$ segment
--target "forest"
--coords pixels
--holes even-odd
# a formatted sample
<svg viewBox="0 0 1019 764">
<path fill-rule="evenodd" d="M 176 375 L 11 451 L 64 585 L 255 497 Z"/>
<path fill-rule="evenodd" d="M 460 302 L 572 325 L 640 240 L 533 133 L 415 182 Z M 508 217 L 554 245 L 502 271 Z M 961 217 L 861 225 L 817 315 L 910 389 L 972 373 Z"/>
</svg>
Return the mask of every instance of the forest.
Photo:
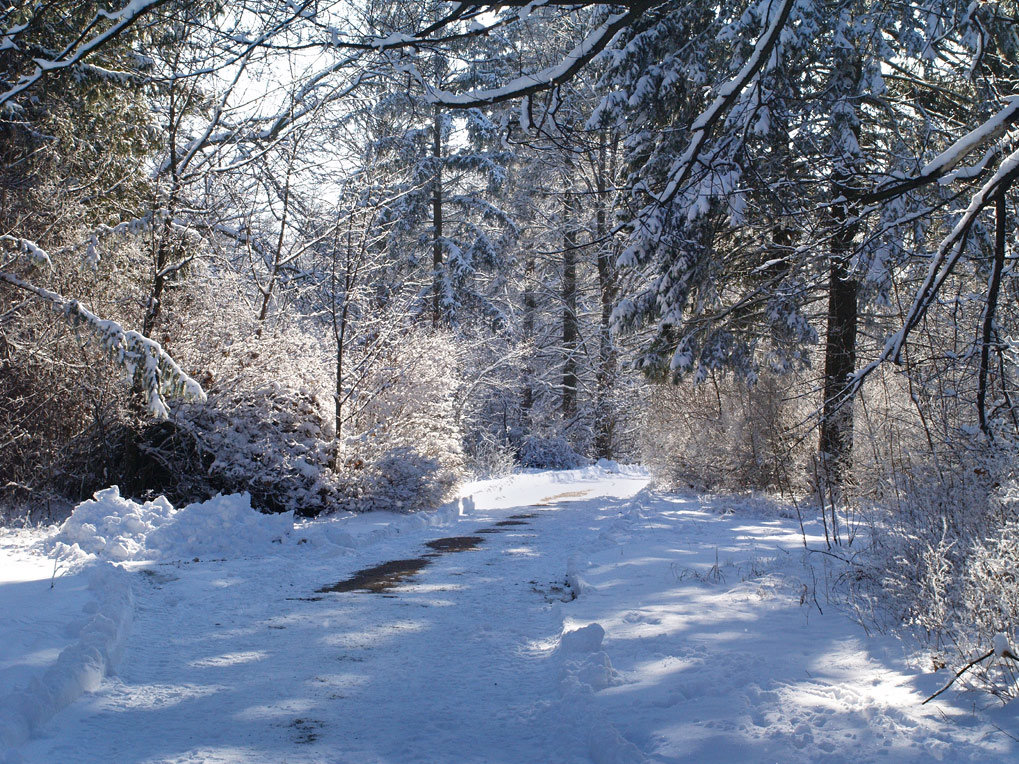
<svg viewBox="0 0 1019 764">
<path fill-rule="evenodd" d="M 824 559 L 825 594 L 866 630 L 895 636 L 938 674 L 933 690 L 960 671 L 960 685 L 1005 703 L 1019 693 L 1011 640 L 1019 621 L 1019 273 L 1015 271 L 1019 208 L 1019 4 L 1012 0 L 692 0 L 443 2 L 438 0 L 16 0 L 0 11 L 0 525 L 13 529 L 60 523 L 117 485 L 116 501 L 183 507 L 242 493 L 264 515 L 293 514 L 296 523 L 381 511 L 412 515 L 460 500 L 463 485 L 554 471 L 645 468 L 657 497 L 700 496 L 783 507 L 806 551 Z M 718 548 L 697 580 L 724 579 Z M 816 575 L 797 597 L 823 610 Z M 679 761 L 636 741 L 648 761 Z"/>
</svg>

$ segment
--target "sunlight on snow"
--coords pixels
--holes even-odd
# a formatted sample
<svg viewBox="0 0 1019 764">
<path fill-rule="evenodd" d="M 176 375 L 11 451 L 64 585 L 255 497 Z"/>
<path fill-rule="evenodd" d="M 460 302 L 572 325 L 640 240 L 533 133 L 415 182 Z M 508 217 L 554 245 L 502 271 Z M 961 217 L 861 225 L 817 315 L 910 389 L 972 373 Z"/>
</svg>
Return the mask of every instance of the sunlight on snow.
<svg viewBox="0 0 1019 764">
<path fill-rule="evenodd" d="M 217 656 L 204 658 L 192 661 L 188 665 L 196 668 L 209 667 L 219 667 L 251 663 L 269 658 L 269 654 L 263 651 L 240 651 L 242 652 L 228 653 Z"/>
</svg>

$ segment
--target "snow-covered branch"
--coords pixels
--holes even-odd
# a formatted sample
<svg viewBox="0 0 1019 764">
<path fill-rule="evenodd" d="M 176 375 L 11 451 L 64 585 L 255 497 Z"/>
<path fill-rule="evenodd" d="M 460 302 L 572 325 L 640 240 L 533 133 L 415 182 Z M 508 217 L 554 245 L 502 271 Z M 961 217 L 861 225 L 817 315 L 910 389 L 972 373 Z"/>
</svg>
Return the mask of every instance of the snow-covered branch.
<svg viewBox="0 0 1019 764">
<path fill-rule="evenodd" d="M 45 265 L 52 269 L 53 265 L 50 255 L 37 244 L 33 241 L 7 234 L 0 235 L 0 242 L 12 243 L 19 254 L 38 264 Z"/>
<path fill-rule="evenodd" d="M 103 19 L 113 22 L 102 31 L 89 38 L 87 30 L 76 40 L 68 45 L 57 55 L 49 59 L 36 58 L 34 71 L 23 76 L 5 91 L 0 93 L 0 111 L 10 101 L 34 86 L 48 73 L 65 69 L 74 66 L 124 32 L 141 18 L 167 2 L 167 0 L 131 0 L 118 12 L 99 12 L 85 29 L 90 30 L 99 25 Z"/>
<path fill-rule="evenodd" d="M 288 107 L 269 115 L 256 115 L 235 124 L 224 123 L 223 112 L 228 92 L 219 106 L 213 119 L 202 133 L 178 149 L 179 155 L 185 158 L 177 165 L 179 172 L 190 165 L 200 151 L 216 147 L 246 143 L 253 144 L 271 144 L 279 139 L 285 130 L 354 92 L 364 83 L 366 76 L 364 72 L 359 73 L 343 86 L 333 86 L 319 98 L 312 97 L 317 90 L 324 87 L 328 77 L 353 64 L 357 58 L 352 56 L 330 65 L 308 78 L 292 96 Z M 168 155 L 153 171 L 153 177 L 164 175 L 171 163 Z M 198 162 L 198 168 L 191 171 L 192 176 L 201 175 L 204 162 Z M 238 165 L 230 164 L 226 169 L 236 169 Z"/>
<path fill-rule="evenodd" d="M 909 334 L 920 322 L 945 282 L 952 273 L 963 254 L 967 237 L 981 212 L 994 198 L 1019 180 L 1019 149 L 1010 154 L 1001 164 L 995 173 L 972 198 L 968 206 L 950 233 L 941 243 L 929 267 L 926 278 L 918 290 L 912 304 L 903 321 L 901 328 L 887 340 L 883 349 L 876 359 L 855 373 L 847 388 L 847 395 L 856 394 L 867 376 L 883 363 L 890 360 L 897 364 L 901 362 L 901 355 Z"/>
<path fill-rule="evenodd" d="M 864 204 L 870 204 L 890 199 L 945 177 L 960 164 L 965 157 L 976 148 L 1001 136 L 1013 124 L 1019 121 L 1019 96 L 1012 96 L 1007 99 L 1008 104 L 990 118 L 953 143 L 950 147 L 926 164 L 917 176 L 884 185 L 862 196 L 860 201 Z M 957 177 L 967 178 L 983 169 L 993 152 L 987 152 L 972 172 L 960 172 Z"/>
<path fill-rule="evenodd" d="M 668 183 L 660 194 L 651 196 L 660 204 L 666 204 L 672 201 L 688 179 L 698 158 L 714 127 L 734 105 L 742 92 L 756 77 L 765 65 L 779 40 L 796 0 L 783 0 L 777 11 L 773 12 L 770 24 L 755 46 L 752 53 L 738 73 L 719 88 L 716 97 L 710 105 L 694 122 L 691 127 L 692 136 L 687 149 L 670 170 Z"/>
<path fill-rule="evenodd" d="M 126 369 L 128 376 L 139 381 L 150 413 L 157 418 L 167 418 L 169 411 L 163 396 L 181 396 L 203 401 L 207 398 L 199 383 L 185 373 L 173 359 L 165 352 L 160 344 L 135 331 L 124 329 L 118 322 L 100 318 L 76 301 L 29 283 L 10 273 L 0 271 L 0 280 L 47 302 L 53 309 L 61 312 L 72 325 L 83 325 L 95 334 L 114 360 Z"/>
<path fill-rule="evenodd" d="M 661 4 L 662 0 L 650 0 L 631 3 L 627 11 L 609 17 L 606 22 L 588 36 L 557 64 L 540 71 L 518 77 L 499 88 L 474 90 L 459 94 L 439 89 L 426 84 L 426 98 L 430 102 L 457 109 L 469 108 L 484 104 L 492 104 L 523 97 L 560 85 L 572 78 L 603 50 L 607 47 L 618 33 L 633 23 L 649 9 Z"/>
</svg>

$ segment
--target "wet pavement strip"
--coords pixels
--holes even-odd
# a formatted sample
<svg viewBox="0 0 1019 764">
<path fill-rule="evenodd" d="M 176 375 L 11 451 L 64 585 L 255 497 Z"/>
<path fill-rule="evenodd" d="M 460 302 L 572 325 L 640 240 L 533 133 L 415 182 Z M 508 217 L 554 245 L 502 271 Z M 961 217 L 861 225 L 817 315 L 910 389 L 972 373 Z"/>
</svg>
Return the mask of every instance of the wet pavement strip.
<svg viewBox="0 0 1019 764">
<path fill-rule="evenodd" d="M 375 566 L 357 571 L 350 578 L 315 590 L 320 593 L 337 592 L 366 591 L 377 593 L 383 593 L 416 574 L 427 565 L 431 564 L 431 560 L 425 557 L 389 561 Z"/>
<path fill-rule="evenodd" d="M 476 549 L 484 540 L 477 536 L 457 536 L 437 539 L 428 542 L 424 545 L 436 551 L 433 556 L 444 553 L 466 551 Z"/>
<path fill-rule="evenodd" d="M 401 584 L 416 576 L 436 558 L 446 554 L 476 550 L 485 539 L 478 535 L 444 537 L 425 542 L 426 547 L 431 550 L 415 558 L 394 560 L 356 571 L 349 578 L 320 588 L 316 593 L 337 593 L 363 591 L 384 595 Z M 516 518 L 495 523 L 493 527 L 477 529 L 474 534 L 488 534 L 501 532 L 510 526 L 525 526 L 530 524 L 521 519 L 537 516 L 532 514 L 510 516 Z M 314 601 L 322 598 L 317 597 L 293 598 L 295 599 Z"/>
</svg>

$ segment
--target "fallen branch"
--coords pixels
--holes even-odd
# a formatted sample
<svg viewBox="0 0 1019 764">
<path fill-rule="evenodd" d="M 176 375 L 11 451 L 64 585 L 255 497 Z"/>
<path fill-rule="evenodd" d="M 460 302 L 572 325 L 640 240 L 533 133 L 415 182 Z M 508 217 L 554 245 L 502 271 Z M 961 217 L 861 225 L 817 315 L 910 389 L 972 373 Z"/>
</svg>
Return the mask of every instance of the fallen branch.
<svg viewBox="0 0 1019 764">
<path fill-rule="evenodd" d="M 995 656 L 1006 658 L 1019 662 L 1019 658 L 1011 650 L 1004 638 L 1004 636 L 999 634 L 994 638 L 994 647 L 982 655 L 972 660 L 962 668 L 956 672 L 955 676 L 943 687 L 935 693 L 923 701 L 922 705 L 926 704 L 948 690 L 960 677 L 972 668 L 990 657 Z"/>
</svg>

